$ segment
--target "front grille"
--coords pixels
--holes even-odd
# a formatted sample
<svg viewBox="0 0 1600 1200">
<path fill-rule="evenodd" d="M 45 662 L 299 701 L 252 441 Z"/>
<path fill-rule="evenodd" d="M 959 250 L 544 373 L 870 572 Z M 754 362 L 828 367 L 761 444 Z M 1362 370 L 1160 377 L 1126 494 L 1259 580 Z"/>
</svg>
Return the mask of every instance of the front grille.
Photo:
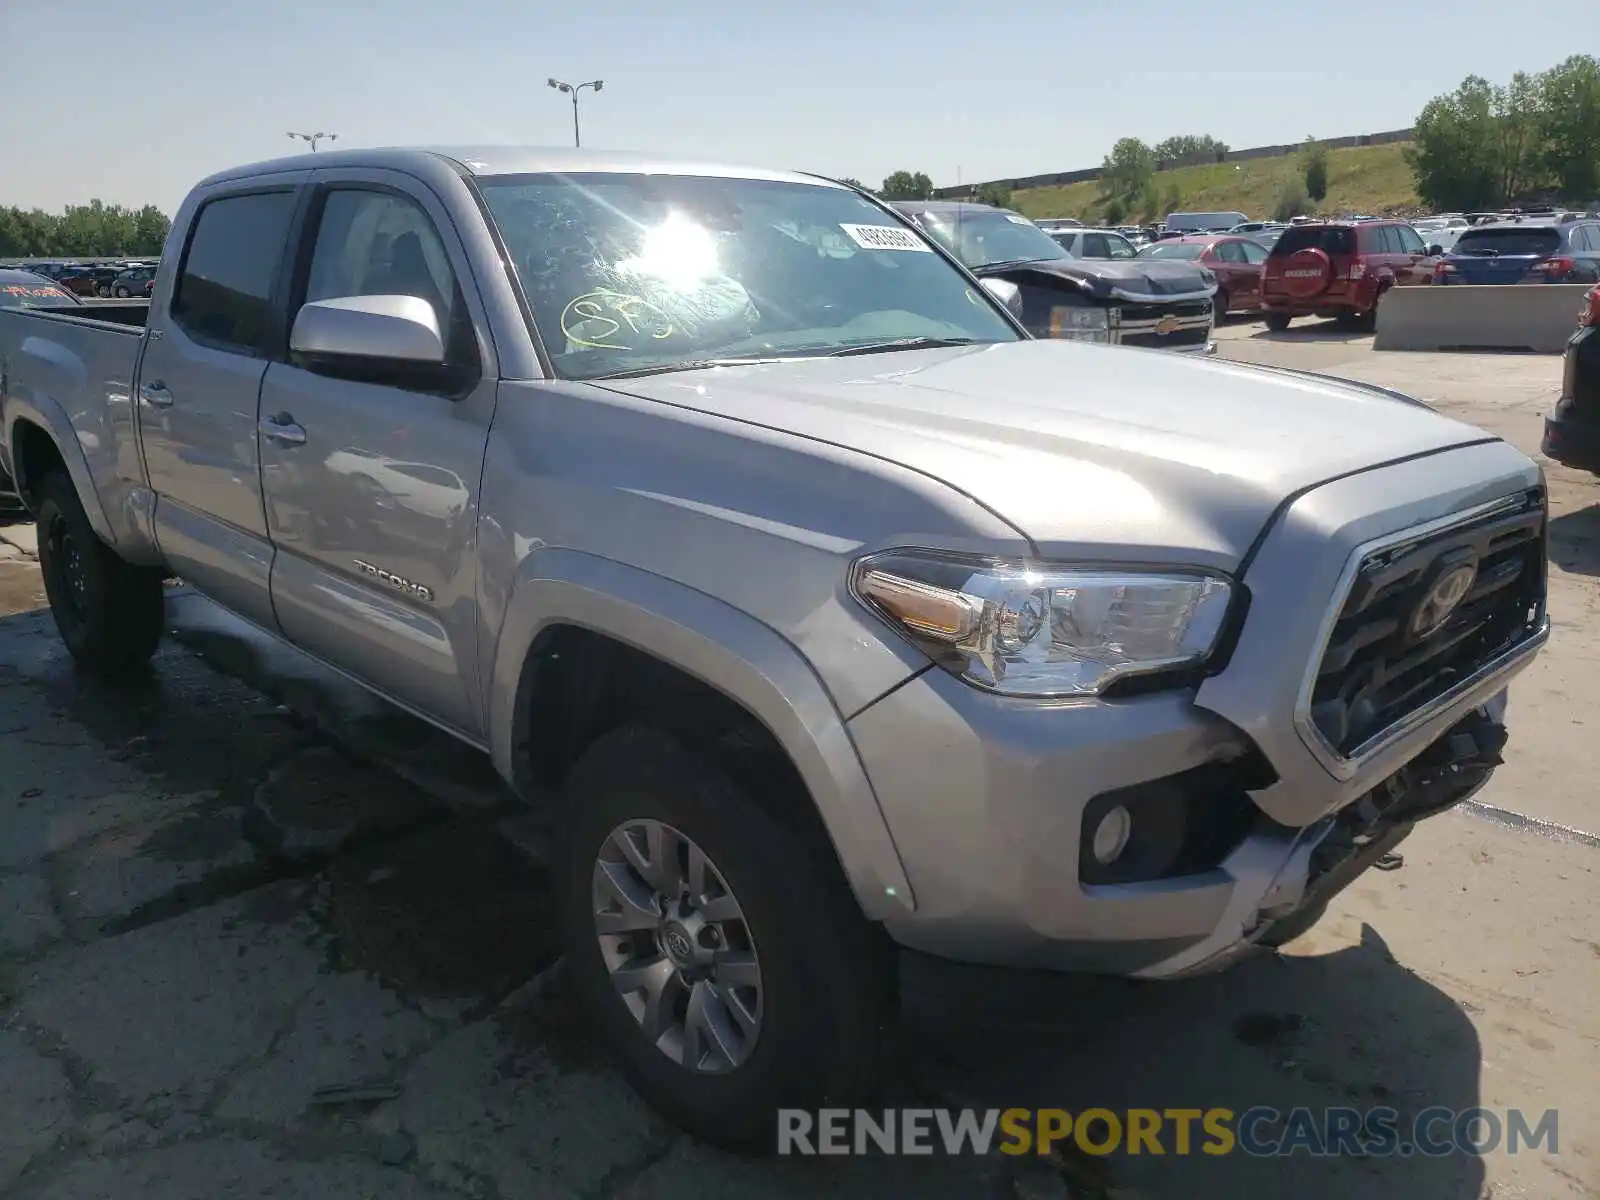
<svg viewBox="0 0 1600 1200">
<path fill-rule="evenodd" d="M 1209 339 L 1209 325 L 1199 325 L 1188 328 L 1181 328 L 1168 334 L 1162 334 L 1151 331 L 1137 332 L 1124 332 L 1118 339 L 1119 345 L 1163 349 L 1179 349 L 1187 347 L 1204 345 Z"/>
<path fill-rule="evenodd" d="M 1201 300 L 1175 302 L 1171 304 L 1118 304 L 1117 309 L 1121 323 L 1153 322 L 1169 315 L 1184 320 L 1195 318 L 1209 318 L 1213 308 L 1211 300 Z"/>
<path fill-rule="evenodd" d="M 1352 757 L 1363 745 L 1533 633 L 1542 619 L 1545 588 L 1545 506 L 1543 489 L 1534 489 L 1472 522 L 1374 552 L 1361 562 L 1320 662 L 1310 705 L 1311 721 L 1341 757 Z M 1476 568 L 1469 586 L 1440 624 L 1441 600 L 1449 599 L 1450 580 L 1464 581 L 1466 565 Z"/>
</svg>

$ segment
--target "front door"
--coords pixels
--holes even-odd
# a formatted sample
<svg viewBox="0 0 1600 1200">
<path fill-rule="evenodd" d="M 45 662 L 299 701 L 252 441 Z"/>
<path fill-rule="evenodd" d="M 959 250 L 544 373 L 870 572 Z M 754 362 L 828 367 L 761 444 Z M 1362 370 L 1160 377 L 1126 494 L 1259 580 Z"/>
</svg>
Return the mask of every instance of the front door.
<svg viewBox="0 0 1600 1200">
<path fill-rule="evenodd" d="M 275 549 L 271 592 L 280 627 L 296 645 L 351 672 L 406 705 L 468 737 L 479 739 L 483 729 L 476 665 L 476 520 L 479 483 L 495 393 L 490 347 L 462 247 L 438 201 L 403 175 L 382 171 L 344 172 L 317 190 L 306 229 L 312 253 L 291 291 L 291 314 L 305 301 L 358 295 L 403 294 L 422 296 L 433 305 L 448 343 L 447 384 L 438 378 L 407 381 L 321 374 L 290 358 L 267 369 L 261 395 L 263 478 L 268 529 Z"/>
<path fill-rule="evenodd" d="M 203 195 L 188 226 L 192 229 L 164 306 L 157 298 L 138 380 L 138 406 L 141 440 L 150 485 L 156 496 L 155 531 L 162 553 L 175 573 L 224 605 L 270 629 L 274 623 L 268 589 L 271 554 L 263 506 L 257 438 L 257 404 L 263 377 L 281 336 L 276 304 L 298 193 L 294 182 L 283 180 L 268 186 L 252 179 L 252 192 Z"/>
</svg>

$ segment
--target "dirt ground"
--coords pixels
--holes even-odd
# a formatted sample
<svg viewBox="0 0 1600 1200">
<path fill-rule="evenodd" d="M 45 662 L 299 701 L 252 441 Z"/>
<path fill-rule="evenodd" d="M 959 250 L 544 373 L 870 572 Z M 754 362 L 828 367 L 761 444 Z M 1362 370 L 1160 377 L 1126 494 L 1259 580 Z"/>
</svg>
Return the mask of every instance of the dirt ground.
<svg viewBox="0 0 1600 1200">
<path fill-rule="evenodd" d="M 1069 1157 L 1047 1168 L 968 1160 L 739 1161 L 701 1148 L 656 1121 L 591 1049 L 565 1002 L 554 960 L 543 831 L 474 755 L 238 627 L 195 596 L 174 596 L 171 637 L 147 682 L 111 692 L 74 674 L 42 606 L 29 526 L 0 524 L 0 1193 L 30 1200 L 352 1196 L 657 1198 L 1054 1197 L 1558 1198 L 1600 1196 L 1600 820 L 1595 813 L 1600 744 L 1585 733 L 1600 685 L 1600 485 L 1552 465 L 1551 647 L 1513 690 L 1509 760 L 1476 804 L 1426 823 L 1402 847 L 1404 867 L 1364 877 L 1307 938 L 1216 977 L 1160 987 L 907 965 L 905 987 L 913 1050 L 891 1104 L 1084 1107 L 1387 1106 L 1559 1110 L 1559 1151 L 1430 1158 Z M 1219 331 L 1225 356 L 1323 370 L 1400 387 L 1534 452 L 1560 364 L 1549 357 L 1373 354 L 1369 340 L 1307 323 L 1279 336 L 1238 321 Z"/>
</svg>

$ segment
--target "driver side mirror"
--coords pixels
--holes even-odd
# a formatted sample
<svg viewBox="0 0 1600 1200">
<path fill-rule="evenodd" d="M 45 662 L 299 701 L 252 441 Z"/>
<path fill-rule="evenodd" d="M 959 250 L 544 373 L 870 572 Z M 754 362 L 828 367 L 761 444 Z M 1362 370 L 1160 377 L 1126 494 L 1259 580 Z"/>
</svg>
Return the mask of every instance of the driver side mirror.
<svg viewBox="0 0 1600 1200">
<path fill-rule="evenodd" d="M 1017 284 L 999 278 L 989 277 L 980 280 L 981 287 L 999 302 L 1019 321 L 1023 320 L 1024 312 L 1020 288 Z"/>
<path fill-rule="evenodd" d="M 296 315 L 290 338 L 290 351 L 310 361 L 351 360 L 376 365 L 442 366 L 447 355 L 436 312 L 428 301 L 412 295 L 364 295 L 333 298 L 305 303 Z"/>
</svg>

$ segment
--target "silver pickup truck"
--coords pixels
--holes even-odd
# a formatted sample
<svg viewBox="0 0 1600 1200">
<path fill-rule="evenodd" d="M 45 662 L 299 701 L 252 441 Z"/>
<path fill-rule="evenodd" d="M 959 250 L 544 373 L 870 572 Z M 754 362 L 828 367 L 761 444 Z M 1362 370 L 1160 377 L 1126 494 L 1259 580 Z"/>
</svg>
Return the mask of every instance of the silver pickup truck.
<svg viewBox="0 0 1600 1200">
<path fill-rule="evenodd" d="M 41 565 L 60 634 L 86 671 L 137 670 L 163 634 L 163 579 L 176 574 L 219 604 L 481 749 L 525 797 L 559 805 L 566 834 L 561 917 L 573 986 L 638 1090 L 687 1129 L 726 1145 L 763 1145 L 778 1109 L 847 1101 L 875 1062 L 903 948 L 980 964 L 1168 978 L 1211 969 L 1306 930 L 1335 894 L 1426 818 L 1482 787 L 1500 758 L 1506 685 L 1546 641 L 1544 477 L 1510 445 L 1393 393 L 1312 376 L 1149 351 L 1030 339 L 1005 304 L 892 210 L 849 188 L 806 174 L 504 149 L 324 153 L 236 169 L 203 181 L 177 214 L 150 306 L 0 312 L 0 408 L 7 465 L 39 524 Z"/>
</svg>

